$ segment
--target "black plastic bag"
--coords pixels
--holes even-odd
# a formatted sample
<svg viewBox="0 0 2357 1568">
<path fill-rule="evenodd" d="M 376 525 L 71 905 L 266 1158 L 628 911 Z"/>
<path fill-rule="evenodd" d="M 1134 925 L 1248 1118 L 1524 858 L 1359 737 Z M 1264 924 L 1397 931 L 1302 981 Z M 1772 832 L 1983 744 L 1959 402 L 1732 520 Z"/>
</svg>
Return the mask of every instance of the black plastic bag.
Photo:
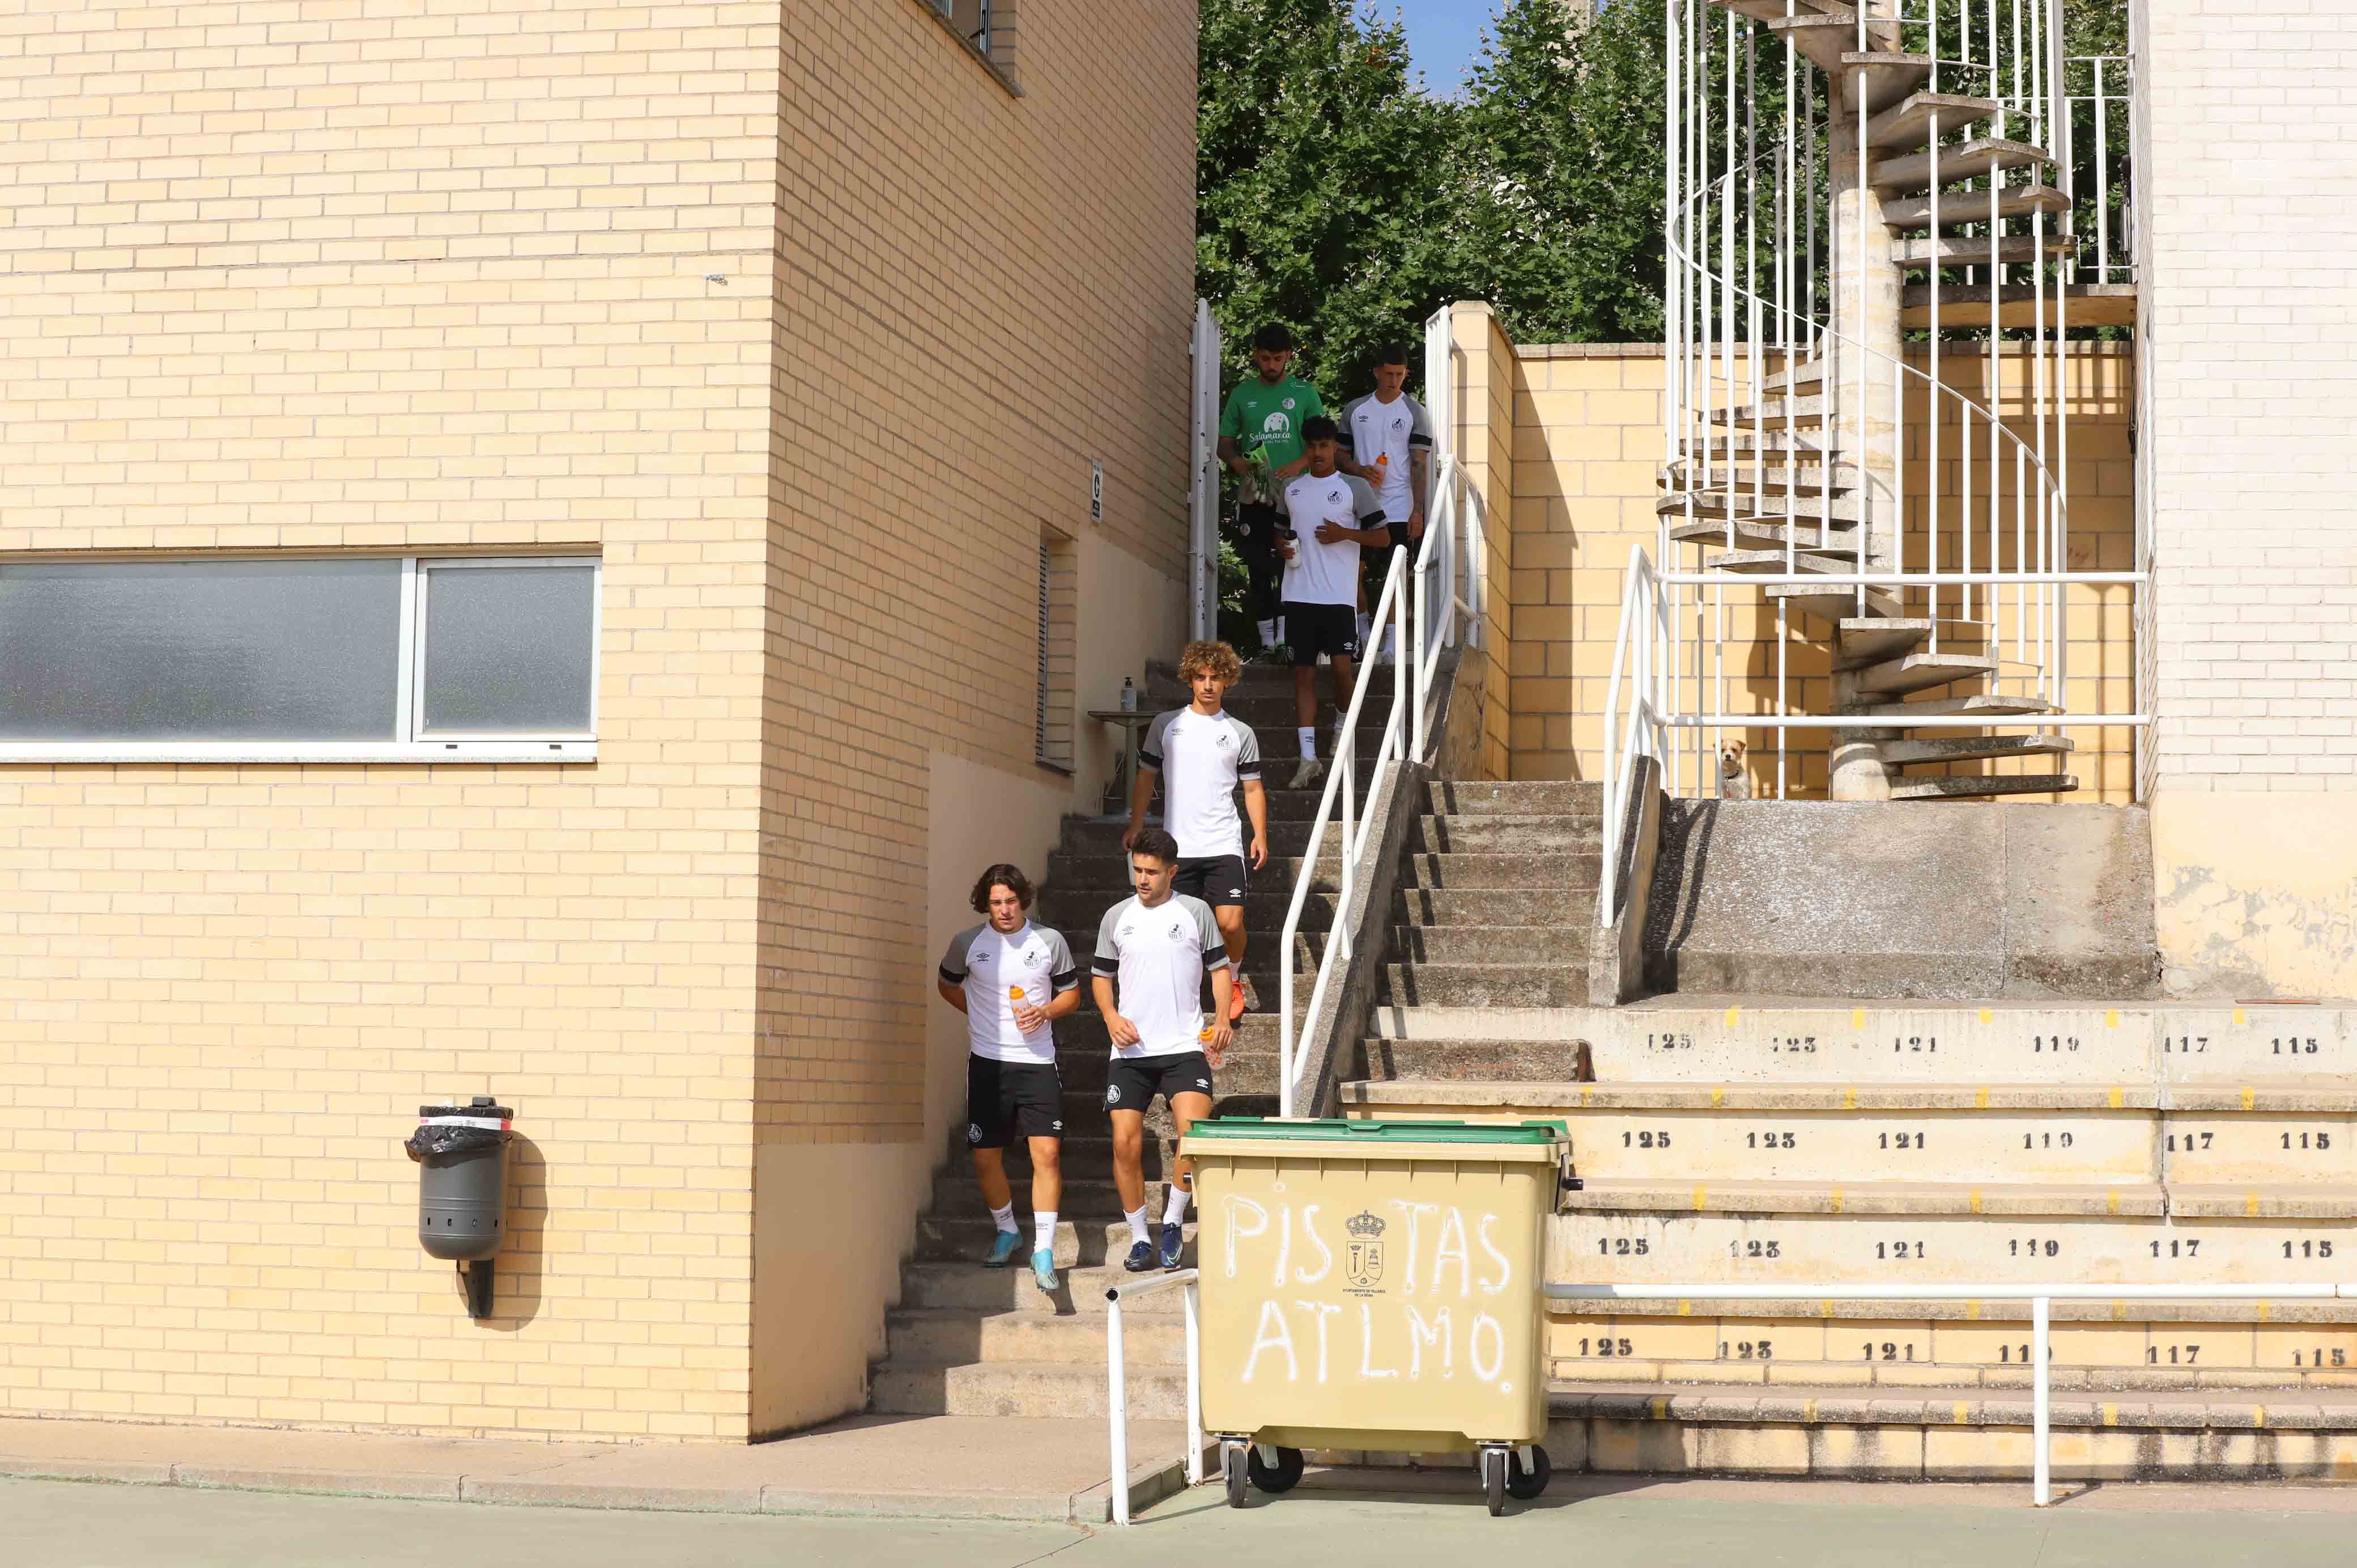
<svg viewBox="0 0 2357 1568">
<path fill-rule="evenodd" d="M 494 1152 L 513 1134 L 507 1130 L 446 1124 L 420 1124 L 403 1145 L 412 1161 L 422 1162 L 432 1159 Z"/>
</svg>

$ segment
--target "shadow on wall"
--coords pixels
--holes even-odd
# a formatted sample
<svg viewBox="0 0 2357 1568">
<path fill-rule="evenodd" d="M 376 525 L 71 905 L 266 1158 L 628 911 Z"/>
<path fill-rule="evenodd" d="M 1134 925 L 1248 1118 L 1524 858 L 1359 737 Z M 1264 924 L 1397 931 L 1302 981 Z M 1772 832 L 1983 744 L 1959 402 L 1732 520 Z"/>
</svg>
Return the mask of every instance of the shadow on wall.
<svg viewBox="0 0 2357 1568">
<path fill-rule="evenodd" d="M 548 1210 L 549 1183 L 545 1158 L 536 1144 L 517 1133 L 509 1144 L 509 1187 L 501 1250 L 496 1257 L 492 1316 L 479 1322 L 483 1328 L 511 1334 L 528 1326 L 538 1316 L 543 1298 L 544 1244 Z M 464 1279 L 460 1276 L 454 1283 L 464 1309 Z"/>
</svg>

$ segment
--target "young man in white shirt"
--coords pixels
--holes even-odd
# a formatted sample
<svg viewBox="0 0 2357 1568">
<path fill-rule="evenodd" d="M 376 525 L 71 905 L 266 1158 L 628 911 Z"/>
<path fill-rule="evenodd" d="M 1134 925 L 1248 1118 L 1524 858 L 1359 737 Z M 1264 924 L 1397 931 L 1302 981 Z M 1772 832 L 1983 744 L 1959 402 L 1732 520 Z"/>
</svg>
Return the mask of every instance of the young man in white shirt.
<svg viewBox="0 0 2357 1568">
<path fill-rule="evenodd" d="M 1178 861 L 1177 843 L 1162 829 L 1139 831 L 1129 853 L 1135 896 L 1112 908 L 1102 920 L 1093 961 L 1092 991 L 1110 1036 L 1112 1056 L 1106 1102 L 1113 1133 L 1114 1184 L 1133 1238 L 1124 1266 L 1129 1273 L 1179 1266 L 1186 1206 L 1191 1191 L 1191 1163 L 1181 1159 L 1173 1166 L 1157 1246 L 1149 1236 L 1143 1168 L 1144 1124 L 1156 1094 L 1165 1097 L 1178 1136 L 1212 1111 L 1212 1073 L 1233 1038 L 1229 1017 L 1232 967 L 1208 905 L 1171 889 Z M 1200 989 L 1208 971 L 1215 1002 L 1208 1020 L 1200 1006 Z"/>
<path fill-rule="evenodd" d="M 1347 714 L 1354 685 L 1354 661 L 1360 651 L 1356 614 L 1361 546 L 1382 549 L 1392 542 L 1383 507 L 1365 480 L 1339 472 L 1340 446 L 1336 423 L 1322 416 L 1307 421 L 1303 430 L 1309 469 L 1286 485 L 1283 494 L 1286 523 L 1280 531 L 1279 545 L 1286 561 L 1283 592 L 1287 641 L 1292 654 L 1301 761 L 1292 779 L 1293 789 L 1314 789 L 1325 772 L 1316 755 L 1316 664 L 1321 652 L 1330 660 L 1338 730 Z"/>
<path fill-rule="evenodd" d="M 1403 392 L 1409 371 L 1405 345 L 1389 342 L 1378 349 L 1372 369 L 1375 391 L 1347 404 L 1339 422 L 1350 450 L 1337 464 L 1342 472 L 1366 480 L 1376 491 L 1390 522 L 1391 539 L 1384 549 L 1365 553 L 1366 581 L 1361 593 L 1362 609 L 1378 596 L 1392 549 L 1402 545 L 1415 551 L 1424 530 L 1423 499 L 1428 492 L 1428 467 L 1433 441 L 1430 419 L 1424 406 Z M 1364 647 L 1371 628 L 1362 618 L 1360 637 Z"/>
<path fill-rule="evenodd" d="M 1205 901 L 1213 910 L 1236 979 L 1231 1019 L 1258 1006 L 1256 993 L 1241 969 L 1246 941 L 1243 903 L 1250 870 L 1264 867 L 1267 857 L 1266 801 L 1255 731 L 1223 710 L 1224 692 L 1242 676 L 1241 660 L 1226 642 L 1203 640 L 1188 643 L 1178 664 L 1178 675 L 1193 693 L 1189 706 L 1160 714 L 1146 734 L 1123 847 L 1136 842 L 1158 779 L 1165 795 L 1163 825 L 1178 843 L 1178 863 L 1173 890 Z M 1248 856 L 1234 799 L 1240 784 L 1253 831 Z"/>
<path fill-rule="evenodd" d="M 987 919 L 953 936 L 939 966 L 938 993 L 968 1018 L 967 1134 L 978 1182 L 996 1229 L 984 1265 L 1003 1268 L 1021 1245 L 1003 1152 L 1018 1133 L 1028 1144 L 1035 1224 L 1031 1267 L 1039 1290 L 1052 1294 L 1060 1284 L 1052 1256 L 1060 1192 L 1061 1083 L 1055 1063 L 1053 1021 L 1074 1013 L 1081 1000 L 1077 966 L 1061 932 L 1036 926 L 1027 918 L 1034 889 L 1019 869 L 1005 863 L 986 869 L 974 886 L 970 904 Z"/>
</svg>

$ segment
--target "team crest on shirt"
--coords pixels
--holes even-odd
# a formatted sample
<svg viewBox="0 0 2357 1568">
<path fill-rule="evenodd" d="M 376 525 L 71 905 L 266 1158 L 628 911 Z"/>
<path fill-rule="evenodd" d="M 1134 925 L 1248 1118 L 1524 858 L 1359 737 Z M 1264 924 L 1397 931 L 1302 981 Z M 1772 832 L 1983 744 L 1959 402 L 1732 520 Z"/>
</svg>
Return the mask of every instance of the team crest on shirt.
<svg viewBox="0 0 2357 1568">
<path fill-rule="evenodd" d="M 1217 746 L 1223 749 L 1232 747 L 1232 742 L 1231 737 L 1226 732 L 1222 731 L 1216 736 L 1215 743 Z"/>
</svg>

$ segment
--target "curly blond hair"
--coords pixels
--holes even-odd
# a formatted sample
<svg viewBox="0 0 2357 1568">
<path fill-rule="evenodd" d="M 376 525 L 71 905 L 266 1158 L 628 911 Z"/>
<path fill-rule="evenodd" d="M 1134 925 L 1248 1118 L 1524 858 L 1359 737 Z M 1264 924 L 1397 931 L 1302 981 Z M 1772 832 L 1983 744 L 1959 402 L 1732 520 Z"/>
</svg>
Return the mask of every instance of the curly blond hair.
<svg viewBox="0 0 2357 1568">
<path fill-rule="evenodd" d="M 1221 680 L 1223 685 L 1232 685 L 1240 680 L 1243 672 L 1242 661 L 1230 644 L 1216 640 L 1196 640 L 1187 645 L 1178 662 L 1178 672 L 1181 682 L 1190 684 L 1198 672 L 1208 672 Z"/>
</svg>

